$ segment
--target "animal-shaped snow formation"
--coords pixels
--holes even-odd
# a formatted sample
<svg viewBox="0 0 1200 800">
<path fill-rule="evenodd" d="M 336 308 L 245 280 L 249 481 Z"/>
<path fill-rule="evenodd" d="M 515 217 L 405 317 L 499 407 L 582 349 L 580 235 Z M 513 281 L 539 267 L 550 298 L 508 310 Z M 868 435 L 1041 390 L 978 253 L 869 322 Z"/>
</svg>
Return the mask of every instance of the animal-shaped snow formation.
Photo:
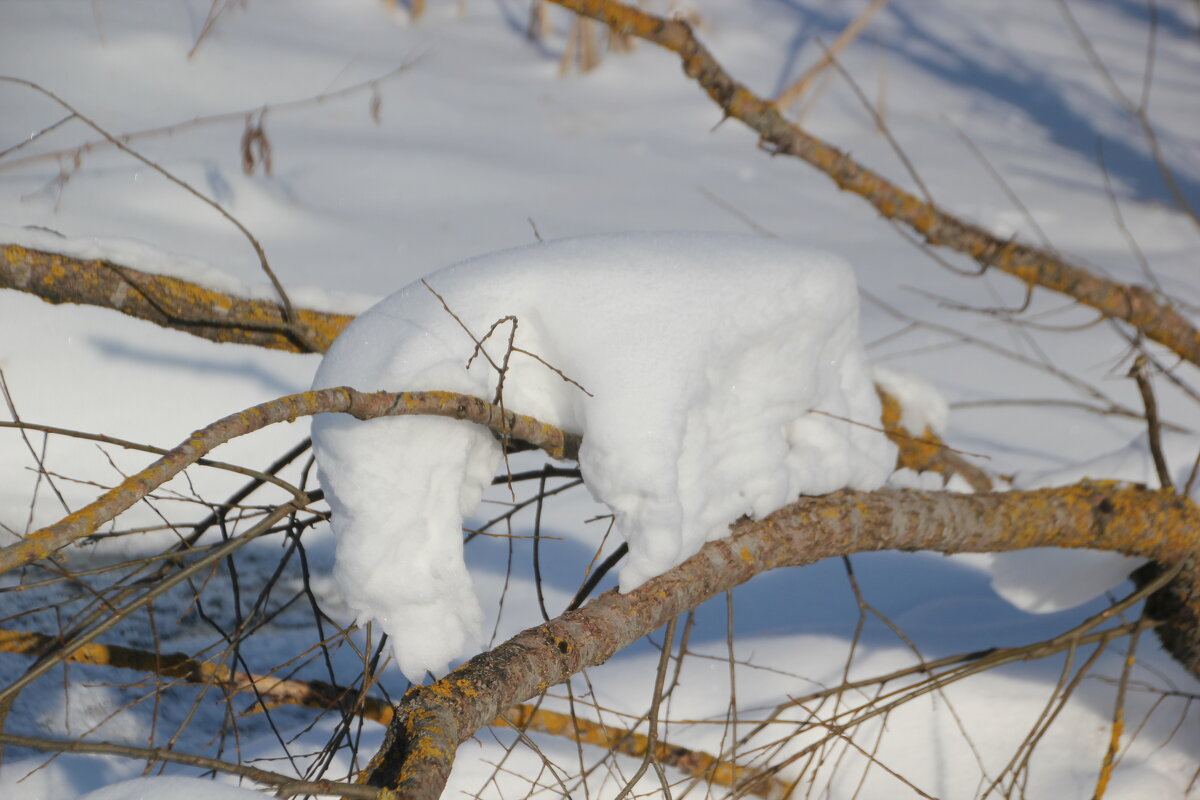
<svg viewBox="0 0 1200 800">
<path fill-rule="evenodd" d="M 833 255 L 750 236 L 679 233 L 595 236 L 538 244 L 469 260 L 434 273 L 426 280 L 477 339 L 505 315 L 518 318 L 515 346 L 540 358 L 513 351 L 502 391 L 505 407 L 584 436 L 578 463 L 591 494 L 611 508 L 630 549 L 619 575 L 624 592 L 682 562 L 744 514 L 759 518 L 804 494 L 880 487 L 895 464 L 895 449 L 879 431 L 880 409 L 859 341 L 857 289 L 850 265 Z M 361 420 L 327 413 L 313 422 L 314 446 L 336 536 L 336 580 L 359 619 L 376 618 L 394 642 L 400 668 L 415 681 L 478 647 L 483 617 L 463 557 L 462 517 L 475 509 L 501 461 L 500 446 L 490 431 L 468 423 L 428 416 Z M 363 391 L 446 390 L 493 399 L 499 374 L 482 356 L 466 367 L 475 343 L 429 289 L 418 281 L 390 296 L 357 318 L 335 342 L 316 373 L 315 388 L 347 385 Z M 492 361 L 501 364 L 508 346 L 507 323 L 484 343 Z M 579 384 L 566 382 L 549 364 Z"/>
</svg>

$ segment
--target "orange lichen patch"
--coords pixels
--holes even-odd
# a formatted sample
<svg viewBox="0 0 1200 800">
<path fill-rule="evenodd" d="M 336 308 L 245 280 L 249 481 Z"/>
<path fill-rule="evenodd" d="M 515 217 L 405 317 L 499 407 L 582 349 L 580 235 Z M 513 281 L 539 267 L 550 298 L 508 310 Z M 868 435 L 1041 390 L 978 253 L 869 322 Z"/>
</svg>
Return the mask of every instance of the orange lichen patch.
<svg viewBox="0 0 1200 800">
<path fill-rule="evenodd" d="M 408 737 L 409 748 L 405 763 L 400 772 L 400 782 L 410 779 L 424 761 L 435 760 L 449 760 L 454 753 L 441 744 L 444 739 L 444 731 L 436 727 L 422 727 L 417 729 L 415 723 L 423 718 L 433 718 L 434 715 L 415 711 L 407 726 L 411 732 L 415 729 L 422 731 Z"/>
<path fill-rule="evenodd" d="M 992 483 L 985 473 L 956 454 L 928 427 L 919 435 L 915 435 L 901 425 L 903 410 L 898 400 L 876 385 L 882 408 L 881 421 L 885 432 L 893 443 L 898 446 L 897 468 L 908 468 L 918 472 L 934 471 L 942 474 L 946 481 L 956 474 L 961 476 L 977 491 L 991 491 Z"/>
<path fill-rule="evenodd" d="M 453 685 L 446 679 L 444 678 L 424 687 L 424 691 L 441 698 L 451 698 L 454 694 L 454 690 Z"/>
<path fill-rule="evenodd" d="M 749 564 L 753 563 L 753 557 L 748 547 L 743 546 L 740 550 L 739 554 L 741 559 L 744 563 Z"/>
</svg>

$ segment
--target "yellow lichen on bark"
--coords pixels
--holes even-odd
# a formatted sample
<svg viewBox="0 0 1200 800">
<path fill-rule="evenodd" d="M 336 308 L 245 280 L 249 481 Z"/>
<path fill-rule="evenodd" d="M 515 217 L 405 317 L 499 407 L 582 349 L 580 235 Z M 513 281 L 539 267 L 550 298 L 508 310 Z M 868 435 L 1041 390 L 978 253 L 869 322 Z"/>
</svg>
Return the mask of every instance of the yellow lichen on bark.
<svg viewBox="0 0 1200 800">
<path fill-rule="evenodd" d="M 236 296 L 179 278 L 148 273 L 108 261 L 78 258 L 8 243 L 0 248 L 0 287 L 29 292 L 52 304 L 73 303 L 104 307 L 217 342 L 248 344 L 293 352 L 323 352 L 354 317 L 305 309 L 296 312 L 297 324 L 289 327 L 278 303 Z"/>
</svg>

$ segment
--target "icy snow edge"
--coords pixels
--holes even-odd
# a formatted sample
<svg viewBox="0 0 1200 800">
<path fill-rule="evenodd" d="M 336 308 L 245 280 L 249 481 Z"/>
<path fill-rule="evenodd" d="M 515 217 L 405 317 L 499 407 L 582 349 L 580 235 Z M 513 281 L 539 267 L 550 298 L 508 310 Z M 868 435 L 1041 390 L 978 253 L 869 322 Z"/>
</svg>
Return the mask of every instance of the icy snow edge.
<svg viewBox="0 0 1200 800">
<path fill-rule="evenodd" d="M 631 549 L 619 576 L 623 592 L 682 562 L 744 514 L 759 518 L 804 494 L 823 494 L 843 487 L 870 490 L 883 484 L 895 463 L 895 448 L 879 430 L 880 407 L 858 338 L 858 298 L 852 268 L 836 256 L 750 236 L 679 233 L 594 236 L 540 244 L 473 259 L 434 273 L 426 280 L 477 339 L 505 315 L 518 318 L 515 346 L 536 355 L 578 383 L 570 383 L 536 359 L 514 352 L 504 384 L 505 407 L 585 436 L 578 462 L 591 493 L 611 508 Z M 483 618 L 462 558 L 462 516 L 474 510 L 499 463 L 500 447 L 485 429 L 445 419 L 391 418 L 360 422 L 343 415 L 322 415 L 313 421 L 314 446 L 337 537 L 336 578 L 349 605 L 363 618 L 376 618 L 393 639 L 400 668 L 412 679 L 446 670 L 448 662 L 477 648 Z M 349 385 L 361 390 L 450 390 L 492 399 L 498 373 L 482 356 L 465 368 L 475 344 L 432 292 L 418 281 L 362 314 L 336 341 L 316 373 L 314 388 Z M 510 332 L 507 324 L 484 345 L 492 363 L 502 364 Z"/>
</svg>

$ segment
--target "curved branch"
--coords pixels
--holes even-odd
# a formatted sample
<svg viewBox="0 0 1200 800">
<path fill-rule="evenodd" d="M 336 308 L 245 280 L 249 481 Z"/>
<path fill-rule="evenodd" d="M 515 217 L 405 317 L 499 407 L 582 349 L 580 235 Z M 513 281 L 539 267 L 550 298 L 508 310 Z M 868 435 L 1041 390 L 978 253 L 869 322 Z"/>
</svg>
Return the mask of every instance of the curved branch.
<svg viewBox="0 0 1200 800">
<path fill-rule="evenodd" d="M 901 189 L 841 151 L 789 122 L 775 104 L 763 99 L 732 78 L 695 37 L 689 24 L 681 19 L 664 19 L 613 0 L 553 0 L 556 4 L 609 25 L 618 35 L 635 35 L 679 54 L 685 74 L 694 79 L 726 114 L 753 129 L 774 152 L 795 156 L 827 174 L 842 189 L 862 196 L 883 216 L 907 225 L 931 245 L 946 247 L 968 255 L 985 267 L 995 267 L 1027 283 L 1060 292 L 1115 319 L 1122 320 L 1194 364 L 1200 365 L 1200 330 L 1147 288 L 1108 281 L 1045 250 L 1001 238 Z"/>
<path fill-rule="evenodd" d="M 0 550 L 0 573 L 46 558 L 71 543 L 89 535 L 221 444 L 269 425 L 319 413 L 344 412 L 363 420 L 386 416 L 431 415 L 464 420 L 483 425 L 504 436 L 531 444 L 557 459 L 576 459 L 581 437 L 470 396 L 446 392 L 363 393 L 345 386 L 289 395 L 231 415 L 201 429 L 150 466 L 122 482 L 85 507 L 50 526 L 31 533 L 18 542 Z"/>
<path fill-rule="evenodd" d="M 290 325 L 285 319 L 284 310 L 278 302 L 240 298 L 181 279 L 141 271 L 104 260 L 86 260 L 9 244 L 0 246 L 0 287 L 27 292 L 53 304 L 72 303 L 104 307 L 166 327 L 180 330 L 217 342 L 231 342 L 301 353 L 325 351 L 354 316 L 295 308 L 295 321 Z M 301 329 L 306 344 L 300 344 L 292 333 Z"/>
<path fill-rule="evenodd" d="M 477 656 L 438 682 L 412 688 L 403 699 L 380 751 L 371 762 L 368 783 L 398 790 L 404 797 L 435 800 L 444 788 L 456 747 L 503 710 L 536 695 L 585 668 L 602 662 L 676 616 L 764 571 L 780 567 L 808 565 L 827 558 L 877 550 L 929 550 L 943 553 L 996 552 L 1043 546 L 1100 549 L 1146 557 L 1180 571 L 1173 581 L 1150 597 L 1147 609 L 1164 622 L 1158 629 L 1165 648 L 1191 672 L 1200 676 L 1200 572 L 1195 557 L 1200 508 L 1173 494 L 1106 483 L 1021 492 L 970 494 L 884 490 L 873 492 L 842 491 L 823 497 L 805 498 L 757 522 L 743 520 L 735 525 L 729 538 L 711 542 L 688 561 L 623 596 L 612 590 L 578 609 L 523 632 L 493 650 Z"/>
</svg>

